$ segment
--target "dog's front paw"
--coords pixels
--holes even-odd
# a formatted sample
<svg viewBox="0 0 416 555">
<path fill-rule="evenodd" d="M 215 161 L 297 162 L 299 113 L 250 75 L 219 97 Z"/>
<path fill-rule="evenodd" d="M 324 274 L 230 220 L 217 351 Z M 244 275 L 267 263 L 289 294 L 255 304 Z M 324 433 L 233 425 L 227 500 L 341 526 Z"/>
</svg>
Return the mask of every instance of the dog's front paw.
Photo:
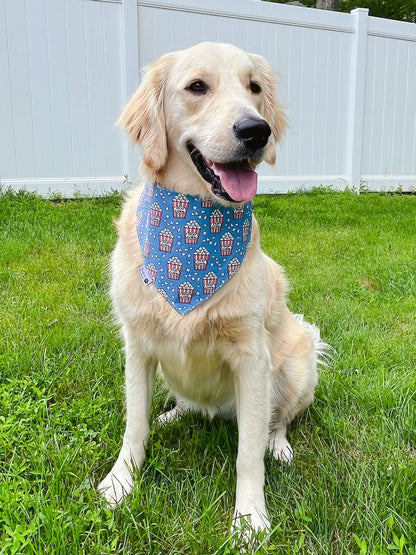
<svg viewBox="0 0 416 555">
<path fill-rule="evenodd" d="M 111 471 L 100 483 L 97 489 L 104 497 L 111 508 L 115 508 L 120 503 L 124 497 L 130 493 L 133 487 L 133 478 L 131 473 L 124 462 L 120 464 L 116 463 Z"/>
<path fill-rule="evenodd" d="M 255 507 L 247 511 L 243 511 L 236 509 L 234 515 L 231 529 L 231 533 L 235 536 L 234 545 L 239 547 L 240 552 L 252 551 L 256 549 L 256 546 L 262 534 L 266 534 L 270 529 L 270 522 L 265 509 L 261 510 Z"/>
</svg>

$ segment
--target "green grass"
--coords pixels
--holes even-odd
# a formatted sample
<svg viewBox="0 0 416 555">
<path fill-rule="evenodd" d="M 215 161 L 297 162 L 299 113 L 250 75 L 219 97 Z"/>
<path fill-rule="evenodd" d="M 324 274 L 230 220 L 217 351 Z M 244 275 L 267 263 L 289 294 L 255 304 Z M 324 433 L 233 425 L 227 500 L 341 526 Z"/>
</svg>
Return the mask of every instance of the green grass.
<svg viewBox="0 0 416 555">
<path fill-rule="evenodd" d="M 28 194 L 3 194 L 0 198 L 0 397 L 0 552 L 8 554 L 225 554 L 238 553 L 228 535 L 234 501 L 237 430 L 233 422 L 190 415 L 168 427 L 152 429 L 146 460 L 132 495 L 114 512 L 109 511 L 94 489 L 118 455 L 124 426 L 122 345 L 112 318 L 108 294 L 108 260 L 116 239 L 112 221 L 119 212 L 121 199 L 117 194 L 97 200 L 47 201 Z M 323 337 L 337 350 L 331 366 L 322 370 L 315 403 L 289 432 L 295 452 L 294 464 L 286 468 L 266 455 L 266 493 L 273 529 L 269 542 L 259 548 L 259 553 L 295 554 L 416 553 L 416 196 L 338 193 L 318 190 L 312 193 L 256 198 L 255 211 L 261 225 L 263 249 L 283 265 L 291 282 L 290 307 L 320 325 Z M 152 419 L 163 409 L 166 395 L 158 383 L 152 410 Z"/>
</svg>

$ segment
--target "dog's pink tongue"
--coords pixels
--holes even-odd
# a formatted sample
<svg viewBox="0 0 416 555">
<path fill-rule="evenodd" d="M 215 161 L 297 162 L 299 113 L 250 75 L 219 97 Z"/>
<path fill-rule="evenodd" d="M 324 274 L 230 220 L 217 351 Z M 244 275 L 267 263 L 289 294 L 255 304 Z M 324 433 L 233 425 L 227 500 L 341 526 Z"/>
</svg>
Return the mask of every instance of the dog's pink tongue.
<svg viewBox="0 0 416 555">
<path fill-rule="evenodd" d="M 212 164 L 212 168 L 216 175 L 220 178 L 222 186 L 231 198 L 235 201 L 239 202 L 252 200 L 257 192 L 257 174 L 251 167 L 248 162 L 247 162 L 239 166 L 215 163 Z"/>
</svg>

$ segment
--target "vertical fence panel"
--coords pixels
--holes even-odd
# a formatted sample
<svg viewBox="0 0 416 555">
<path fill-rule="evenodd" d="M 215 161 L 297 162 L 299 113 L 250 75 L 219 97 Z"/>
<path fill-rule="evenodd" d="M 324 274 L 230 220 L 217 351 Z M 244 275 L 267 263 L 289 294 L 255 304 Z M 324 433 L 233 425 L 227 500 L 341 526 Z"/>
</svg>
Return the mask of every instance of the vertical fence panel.
<svg viewBox="0 0 416 555">
<path fill-rule="evenodd" d="M 386 20 L 369 17 L 368 53 L 363 138 L 363 160 L 361 172 L 363 182 L 370 190 L 382 190 L 400 187 L 404 190 L 416 190 L 416 167 L 415 163 L 416 135 L 416 25 L 407 23 Z"/>
<path fill-rule="evenodd" d="M 74 176 L 88 176 L 91 171 L 91 161 L 90 142 L 91 132 L 89 115 L 90 97 L 88 83 L 86 34 L 87 34 L 85 7 L 83 2 L 77 1 L 66 4 L 66 18 L 67 34 L 70 39 L 67 52 L 68 60 L 68 79 L 70 84 L 69 91 L 72 134 L 72 152 L 74 168 Z"/>
<path fill-rule="evenodd" d="M 403 87 L 404 95 L 404 100 L 402 106 L 405 106 L 404 113 L 403 149 L 401 156 L 401 170 L 397 173 L 400 175 L 416 175 L 416 81 L 415 77 L 416 57 L 416 41 L 412 42 L 406 41 L 407 53 L 407 63 L 403 65 L 406 70 L 405 86 Z"/>
<path fill-rule="evenodd" d="M 0 3 L 0 81 L 2 85 L 0 88 L 0 125 L 2 128 L 0 135 L 0 182 L 7 176 L 16 176 L 18 171 L 17 167 L 13 113 L 11 72 L 10 63 L 12 62 L 10 52 L 10 47 L 8 39 L 8 21 L 5 2 Z"/>
<path fill-rule="evenodd" d="M 139 61 L 139 26 L 138 17 L 137 0 L 123 0 L 122 6 L 121 29 L 121 54 L 120 67 L 123 68 L 123 79 L 121 79 L 121 84 L 123 96 L 123 104 L 133 94 L 139 83 L 140 64 Z M 123 147 L 124 173 L 132 181 L 135 179 L 137 160 L 139 156 L 139 150 L 131 145 L 127 137 L 124 135 L 120 141 Z M 119 113 L 113 120 L 117 121 Z M 147 40 L 150 41 L 150 37 L 146 36 Z M 153 27 L 149 25 L 149 30 Z M 117 130 L 119 135 L 121 130 Z M 146 31 L 142 28 L 143 33 Z M 120 105 L 119 110 L 122 110 Z"/>
<path fill-rule="evenodd" d="M 48 51 L 48 38 L 45 28 L 47 13 L 45 2 L 27 4 L 27 16 L 30 23 L 27 28 L 27 33 L 29 48 L 29 57 L 31 89 L 33 132 L 36 163 L 36 177 L 53 173 L 56 166 L 54 149 L 55 139 L 53 131 L 53 100 L 49 92 L 49 56 L 44 54 Z"/>
<path fill-rule="evenodd" d="M 359 191 L 361 176 L 362 152 L 363 121 L 365 90 L 365 82 L 367 55 L 368 9 L 359 8 L 351 12 L 355 20 L 355 32 L 351 56 L 351 62 L 349 120 L 347 156 L 347 170 L 352 188 Z"/>
<path fill-rule="evenodd" d="M 72 151 L 72 136 L 73 130 L 71 124 L 69 84 L 68 76 L 69 74 L 67 48 L 68 42 L 72 39 L 68 38 L 65 9 L 65 1 L 54 1 L 48 0 L 46 14 L 47 55 L 49 63 L 49 91 L 52 108 L 53 142 L 54 158 L 53 178 L 62 175 L 74 175 Z M 39 57 L 33 60 L 33 70 L 35 73 L 42 53 L 39 53 Z"/>
<path fill-rule="evenodd" d="M 9 108 L 11 112 L 11 129 L 7 129 L 5 133 L 13 144 L 14 150 L 14 167 L 15 175 L 26 176 L 36 176 L 36 158 L 34 145 L 33 122 L 33 108 L 31 94 L 31 77 L 36 78 L 30 71 L 29 58 L 29 48 L 27 32 L 28 24 L 26 10 L 26 2 L 22 0 L 16 0 L 13 4 L 6 2 L 4 11 L 6 19 L 5 26 L 5 34 L 7 43 L 8 61 L 8 74 L 2 83 L 7 83 L 10 88 L 10 101 Z M 0 166 L 0 178 L 6 177 L 9 166 L 9 161 L 5 159 Z M 6 171 L 2 166 L 6 165 Z"/>
</svg>

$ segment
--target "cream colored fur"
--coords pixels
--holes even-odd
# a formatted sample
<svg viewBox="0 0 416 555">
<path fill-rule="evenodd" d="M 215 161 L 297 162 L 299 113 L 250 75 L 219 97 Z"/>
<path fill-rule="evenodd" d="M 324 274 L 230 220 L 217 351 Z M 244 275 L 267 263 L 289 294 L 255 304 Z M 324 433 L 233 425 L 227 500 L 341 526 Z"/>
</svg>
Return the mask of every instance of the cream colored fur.
<svg viewBox="0 0 416 555">
<path fill-rule="evenodd" d="M 264 497 L 264 453 L 268 445 L 275 458 L 285 462 L 292 461 L 292 449 L 286 438 L 286 425 L 312 402 L 317 381 L 317 361 L 321 344 L 318 329 L 303 323 L 290 312 L 286 304 L 287 282 L 281 267 L 260 251 L 258 223 L 253 221 L 252 239 L 242 266 L 235 276 L 209 299 L 184 316 L 178 314 L 152 286 L 145 286 L 137 273 L 143 261 L 136 232 L 135 217 L 141 186 L 129 193 L 117 224 L 119 237 L 112 259 L 112 281 L 111 294 L 115 312 L 121 324 L 126 348 L 126 391 L 127 423 L 120 454 L 114 466 L 98 487 L 110 504 L 115 505 L 132 489 L 134 473 L 142 464 L 149 432 L 149 412 L 156 369 L 159 363 L 163 377 L 177 398 L 177 407 L 158 418 L 160 423 L 167 423 L 189 409 L 199 409 L 209 415 L 235 410 L 238 426 L 237 487 L 233 526 L 238 529 L 245 519 L 255 531 L 269 529 L 269 520 Z M 231 131 L 235 121 L 242 116 L 264 117 L 268 122 L 273 132 L 262 157 L 272 164 L 275 159 L 275 146 L 284 131 L 286 120 L 275 98 L 275 83 L 272 70 L 265 60 L 229 45 L 205 43 L 184 51 L 167 54 L 151 65 L 142 83 L 125 108 L 120 121 L 132 138 L 142 145 L 144 179 L 157 181 L 168 188 L 195 195 L 212 196 L 210 185 L 201 178 L 190 158 L 186 146 L 189 140 L 209 159 L 218 162 L 228 162 L 237 147 L 237 140 Z M 209 85 L 209 93 L 202 95 L 189 94 L 188 86 L 197 79 Z M 263 91 L 256 95 L 249 89 L 254 80 Z M 253 168 L 260 160 L 250 160 Z"/>
</svg>

